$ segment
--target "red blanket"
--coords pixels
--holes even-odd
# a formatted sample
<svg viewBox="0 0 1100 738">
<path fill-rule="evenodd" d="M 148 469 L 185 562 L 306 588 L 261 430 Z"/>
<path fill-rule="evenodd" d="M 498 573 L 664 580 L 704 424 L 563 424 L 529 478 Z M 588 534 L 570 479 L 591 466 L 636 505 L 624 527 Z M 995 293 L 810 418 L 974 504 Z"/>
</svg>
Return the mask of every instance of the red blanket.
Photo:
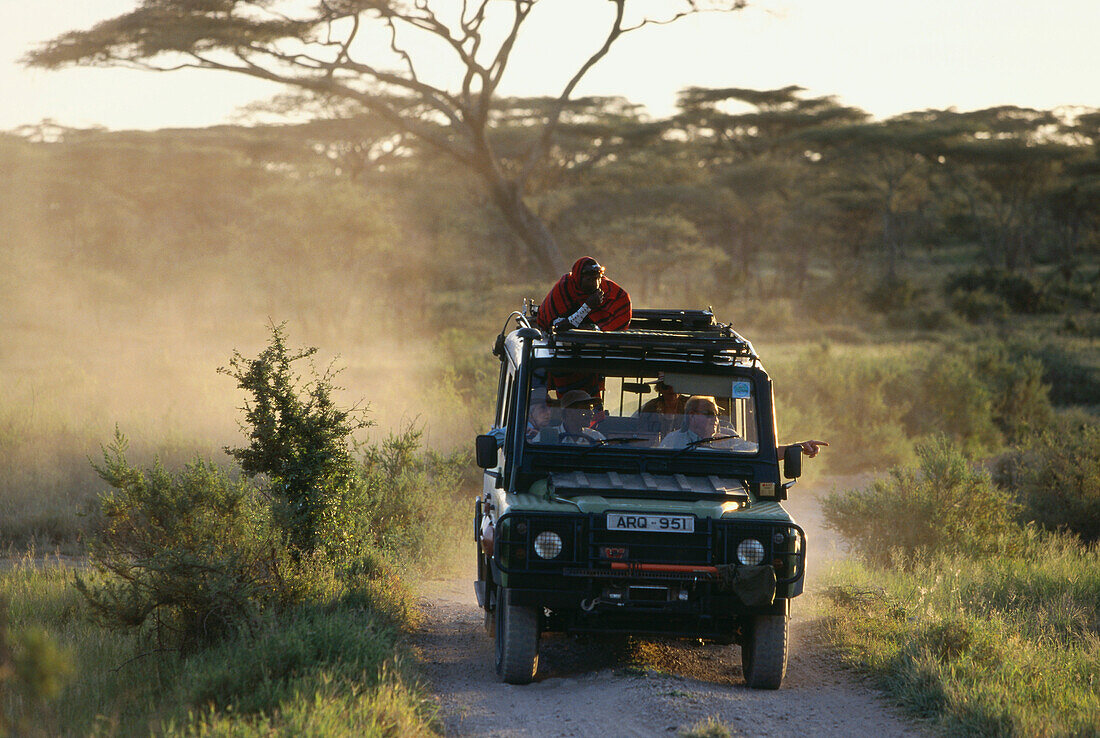
<svg viewBox="0 0 1100 738">
<path fill-rule="evenodd" d="M 540 306 L 537 315 L 537 325 L 544 330 L 549 330 L 557 318 L 571 316 L 584 302 L 587 296 L 580 291 L 580 276 L 582 268 L 589 264 L 597 263 L 593 258 L 585 256 L 576 262 L 569 273 L 562 276 L 550 291 Z M 604 296 L 604 302 L 588 314 L 587 318 L 602 330 L 609 331 L 625 329 L 629 325 L 631 318 L 631 303 L 628 293 L 612 280 L 604 278 L 601 285 Z"/>
</svg>

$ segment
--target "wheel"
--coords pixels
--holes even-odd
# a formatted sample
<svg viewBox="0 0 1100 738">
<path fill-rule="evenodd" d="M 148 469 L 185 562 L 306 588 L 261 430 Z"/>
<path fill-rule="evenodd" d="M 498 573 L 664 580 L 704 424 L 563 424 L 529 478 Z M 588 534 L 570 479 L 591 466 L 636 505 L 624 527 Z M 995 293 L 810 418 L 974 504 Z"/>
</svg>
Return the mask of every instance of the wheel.
<svg viewBox="0 0 1100 738">
<path fill-rule="evenodd" d="M 748 624 L 748 631 L 741 647 L 742 663 L 745 682 L 748 687 L 756 689 L 779 689 L 785 674 L 788 657 L 788 642 L 789 618 L 784 615 L 759 615 L 753 617 Z"/>
<path fill-rule="evenodd" d="M 535 675 L 538 665 L 539 613 L 535 608 L 517 606 L 509 604 L 504 588 L 498 588 L 496 603 L 496 671 L 503 681 L 510 684 L 526 684 L 531 682 Z"/>
</svg>

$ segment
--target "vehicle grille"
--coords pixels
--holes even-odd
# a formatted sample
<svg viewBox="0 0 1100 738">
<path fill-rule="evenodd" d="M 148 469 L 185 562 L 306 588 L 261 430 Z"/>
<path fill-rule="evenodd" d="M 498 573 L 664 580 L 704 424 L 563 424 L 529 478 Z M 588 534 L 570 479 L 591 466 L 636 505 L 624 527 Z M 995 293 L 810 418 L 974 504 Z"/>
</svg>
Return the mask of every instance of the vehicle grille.
<svg viewBox="0 0 1100 738">
<path fill-rule="evenodd" d="M 773 536 L 778 531 L 787 531 L 789 526 L 777 526 L 765 523 L 697 518 L 693 533 L 630 531 L 609 531 L 606 526 L 607 514 L 565 515 L 536 513 L 509 515 L 513 520 L 497 543 L 502 555 L 499 562 L 507 572 L 556 572 L 574 576 L 590 575 L 631 576 L 627 572 L 610 574 L 611 564 L 616 562 L 667 565 L 719 566 L 738 563 L 736 549 L 745 538 L 756 538 L 764 547 L 763 563 L 783 562 L 784 570 L 778 573 L 781 579 L 796 573 L 788 566 L 801 565 L 801 553 L 777 552 Z M 561 554 L 550 560 L 540 559 L 534 552 L 533 541 L 539 532 L 552 531 L 559 535 L 563 544 Z M 697 579 L 707 577 L 693 574 L 671 574 L 667 576 L 649 572 L 648 578 Z"/>
</svg>

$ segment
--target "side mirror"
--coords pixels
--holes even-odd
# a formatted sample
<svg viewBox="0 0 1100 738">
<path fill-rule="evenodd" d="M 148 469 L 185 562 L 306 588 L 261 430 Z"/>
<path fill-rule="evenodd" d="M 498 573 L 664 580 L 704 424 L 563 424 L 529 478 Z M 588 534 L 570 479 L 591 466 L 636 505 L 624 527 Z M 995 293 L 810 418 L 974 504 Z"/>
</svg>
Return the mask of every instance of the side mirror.
<svg viewBox="0 0 1100 738">
<path fill-rule="evenodd" d="M 492 435 L 485 434 L 476 436 L 475 445 L 475 457 L 477 465 L 481 468 L 488 469 L 496 467 L 498 459 L 498 445 L 497 438 Z"/>
<path fill-rule="evenodd" d="M 784 477 L 787 479 L 795 479 L 801 476 L 802 470 L 802 448 L 798 445 L 792 445 L 785 448 L 783 461 L 784 467 Z"/>
</svg>

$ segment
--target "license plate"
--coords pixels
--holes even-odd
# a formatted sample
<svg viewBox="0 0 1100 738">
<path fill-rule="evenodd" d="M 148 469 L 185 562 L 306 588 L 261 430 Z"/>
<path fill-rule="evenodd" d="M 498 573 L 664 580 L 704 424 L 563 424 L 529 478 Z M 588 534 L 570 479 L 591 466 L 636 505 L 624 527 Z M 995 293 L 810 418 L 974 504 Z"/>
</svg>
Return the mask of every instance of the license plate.
<svg viewBox="0 0 1100 738">
<path fill-rule="evenodd" d="M 694 517 L 682 515 L 658 515 L 615 513 L 607 513 L 607 530 L 626 531 L 672 532 L 687 533 L 694 533 Z"/>
</svg>

